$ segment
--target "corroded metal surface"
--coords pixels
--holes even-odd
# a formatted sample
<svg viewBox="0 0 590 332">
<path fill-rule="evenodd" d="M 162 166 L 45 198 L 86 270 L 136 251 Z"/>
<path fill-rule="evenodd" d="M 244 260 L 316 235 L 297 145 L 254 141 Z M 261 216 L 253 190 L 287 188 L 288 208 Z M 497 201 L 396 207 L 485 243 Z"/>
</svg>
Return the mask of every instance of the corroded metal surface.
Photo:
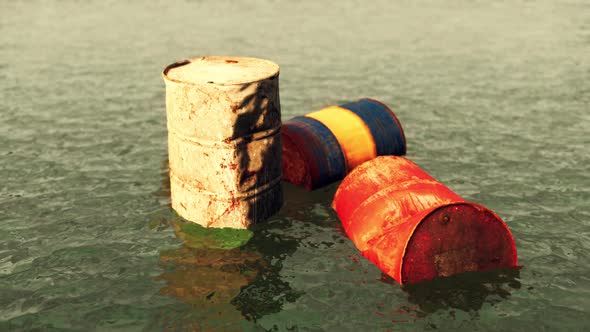
<svg viewBox="0 0 590 332">
<path fill-rule="evenodd" d="M 483 206 L 465 200 L 437 181 L 412 162 L 402 157 L 382 156 L 365 163 L 357 168 L 346 177 L 336 192 L 332 206 L 336 211 L 347 234 L 364 256 L 400 283 L 414 283 L 471 271 L 483 271 L 503 267 L 513 267 L 517 265 L 517 255 L 514 240 L 506 224 L 492 211 Z"/>
<path fill-rule="evenodd" d="M 372 99 L 364 98 L 338 106 L 329 106 L 317 111 L 293 118 L 285 122 L 282 129 L 283 135 L 290 143 L 283 145 L 283 179 L 310 190 L 319 188 L 343 179 L 348 173 L 363 163 L 381 155 L 404 155 L 406 151 L 405 137 L 400 121 L 392 111 L 384 104 Z M 294 160 L 293 156 L 298 155 L 300 159 Z"/>
<path fill-rule="evenodd" d="M 163 74 L 166 85 L 166 100 L 172 207 L 184 218 L 208 227 L 222 227 L 245 228 L 274 214 L 282 206 L 282 196 L 280 184 L 281 170 L 280 104 L 278 90 L 279 67 L 268 60 L 234 57 L 203 57 L 191 59 L 168 66 Z"/>
<path fill-rule="evenodd" d="M 308 190 L 314 189 L 342 179 L 346 174 L 346 159 L 337 139 L 330 129 L 318 120 L 304 116 L 299 116 L 285 122 L 281 130 L 284 141 L 288 143 L 283 145 L 283 178 Z"/>
</svg>

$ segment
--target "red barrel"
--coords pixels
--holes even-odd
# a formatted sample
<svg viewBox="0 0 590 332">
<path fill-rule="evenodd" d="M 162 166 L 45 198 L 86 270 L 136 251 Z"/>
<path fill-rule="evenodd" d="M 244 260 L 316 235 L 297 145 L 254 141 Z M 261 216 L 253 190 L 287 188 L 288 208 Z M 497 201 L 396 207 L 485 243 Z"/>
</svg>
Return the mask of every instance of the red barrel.
<svg viewBox="0 0 590 332">
<path fill-rule="evenodd" d="M 503 267 L 513 267 L 517 265 L 517 255 L 514 240 L 506 224 L 492 211 L 483 206 L 466 201 L 426 173 L 407 158 L 393 156 L 381 156 L 363 164 L 351 172 L 342 182 L 336 193 L 332 206 L 336 211 L 347 234 L 364 256 L 401 284 L 418 282 L 469 271 L 483 271 Z"/>
</svg>

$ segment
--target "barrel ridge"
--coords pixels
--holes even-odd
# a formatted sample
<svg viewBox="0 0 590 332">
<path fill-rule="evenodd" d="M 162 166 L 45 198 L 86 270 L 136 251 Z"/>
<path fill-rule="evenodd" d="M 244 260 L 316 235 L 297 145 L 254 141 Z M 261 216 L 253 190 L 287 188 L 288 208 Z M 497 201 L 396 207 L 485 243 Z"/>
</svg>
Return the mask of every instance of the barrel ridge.
<svg viewBox="0 0 590 332">
<path fill-rule="evenodd" d="M 170 170 L 169 174 L 171 181 L 175 181 L 183 185 L 183 187 L 195 194 L 200 195 L 202 194 L 214 197 L 232 197 L 240 199 L 245 199 L 253 197 L 261 193 L 270 189 L 279 184 L 281 180 L 281 176 L 274 179 L 261 186 L 258 186 L 250 190 L 231 195 L 225 195 L 213 192 L 211 192 L 201 188 L 198 188 L 184 181 L 178 177 Z"/>
<path fill-rule="evenodd" d="M 366 199 L 355 209 L 346 222 L 341 222 L 352 239 L 357 239 L 359 249 L 363 250 L 375 237 L 379 237 L 379 230 L 383 233 L 410 219 L 414 215 L 432 207 L 453 202 L 460 202 L 465 201 L 442 184 L 434 180 L 427 180 L 417 179 L 398 184 L 389 185 L 382 188 Z M 379 207 L 379 211 L 374 210 Z"/>
<path fill-rule="evenodd" d="M 234 149 L 239 145 L 248 142 L 260 140 L 279 134 L 281 126 L 277 126 L 269 129 L 255 132 L 249 135 L 245 135 L 236 138 L 221 140 L 197 139 L 197 138 L 185 135 L 179 133 L 169 126 L 168 127 L 168 132 L 179 138 L 180 140 L 195 144 L 200 146 L 213 148 Z"/>
</svg>

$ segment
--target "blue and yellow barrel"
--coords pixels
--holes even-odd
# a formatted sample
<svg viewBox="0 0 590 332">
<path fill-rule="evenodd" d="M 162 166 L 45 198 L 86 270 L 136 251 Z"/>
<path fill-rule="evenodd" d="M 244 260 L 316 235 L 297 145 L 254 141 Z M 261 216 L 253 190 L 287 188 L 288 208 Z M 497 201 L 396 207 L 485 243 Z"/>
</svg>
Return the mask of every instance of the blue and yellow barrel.
<svg viewBox="0 0 590 332">
<path fill-rule="evenodd" d="M 296 117 L 284 122 L 282 128 L 283 150 L 283 159 L 282 164 L 284 180 L 311 190 L 318 188 L 343 179 L 348 173 L 361 164 L 378 156 L 387 155 L 405 155 L 406 151 L 405 136 L 400 122 L 391 109 L 381 102 L 372 99 L 364 98 L 355 101 L 337 106 L 329 106 L 319 111 Z"/>
</svg>

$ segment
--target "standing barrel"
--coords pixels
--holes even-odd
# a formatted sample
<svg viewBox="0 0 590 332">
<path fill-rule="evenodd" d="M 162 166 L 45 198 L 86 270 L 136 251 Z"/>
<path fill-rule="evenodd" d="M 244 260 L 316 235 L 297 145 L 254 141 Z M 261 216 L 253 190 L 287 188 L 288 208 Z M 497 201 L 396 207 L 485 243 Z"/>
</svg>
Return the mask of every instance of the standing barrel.
<svg viewBox="0 0 590 332">
<path fill-rule="evenodd" d="M 338 106 L 329 106 L 319 111 L 296 117 L 285 122 L 282 127 L 283 147 L 283 178 L 287 181 L 311 190 L 318 188 L 343 179 L 345 175 L 364 162 L 382 155 L 404 155 L 406 151 L 405 138 L 401 124 L 393 112 L 385 105 L 373 99 L 365 98 Z"/>
<path fill-rule="evenodd" d="M 164 70 L 163 75 L 166 85 L 166 99 L 171 198 L 173 209 L 184 218 L 207 227 L 247 228 L 251 224 L 265 219 L 278 211 L 282 205 L 281 172 L 281 122 L 278 84 L 279 66 L 271 61 L 254 58 L 210 56 L 190 59 L 170 65 Z"/>
<path fill-rule="evenodd" d="M 418 282 L 469 271 L 483 271 L 504 267 L 513 267 L 517 265 L 517 255 L 514 240 L 506 224 L 492 211 L 483 206 L 465 200 L 437 181 L 408 159 L 394 156 L 381 156 L 365 163 L 353 171 L 343 180 L 336 193 L 332 205 L 337 213 L 348 236 L 365 257 L 401 284 Z"/>
</svg>

